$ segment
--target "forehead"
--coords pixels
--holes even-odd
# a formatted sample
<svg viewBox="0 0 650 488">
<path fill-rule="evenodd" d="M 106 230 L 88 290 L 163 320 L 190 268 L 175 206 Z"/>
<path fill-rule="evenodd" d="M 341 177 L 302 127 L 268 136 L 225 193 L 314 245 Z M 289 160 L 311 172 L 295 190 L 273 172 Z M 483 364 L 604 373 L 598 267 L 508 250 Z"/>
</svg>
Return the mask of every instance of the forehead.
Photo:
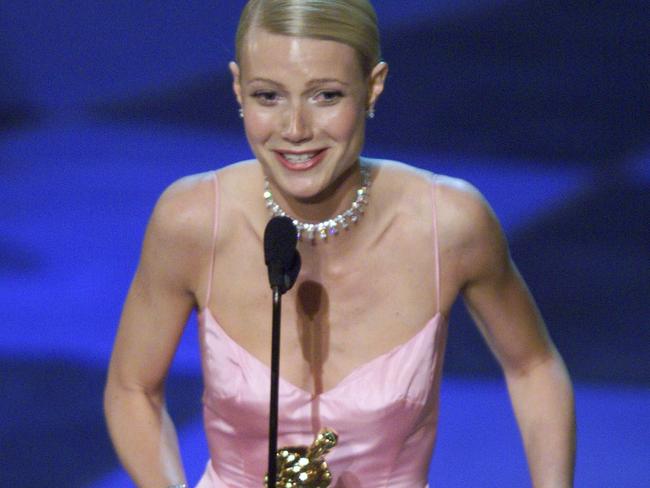
<svg viewBox="0 0 650 488">
<path fill-rule="evenodd" d="M 349 82 L 361 77 L 361 68 L 355 51 L 352 47 L 342 43 L 334 41 L 274 34 L 268 32 L 261 29 L 255 29 L 248 33 L 241 61 L 242 75 L 246 78 L 253 78 L 258 77 L 274 79 L 278 77 L 336 78 Z"/>
</svg>

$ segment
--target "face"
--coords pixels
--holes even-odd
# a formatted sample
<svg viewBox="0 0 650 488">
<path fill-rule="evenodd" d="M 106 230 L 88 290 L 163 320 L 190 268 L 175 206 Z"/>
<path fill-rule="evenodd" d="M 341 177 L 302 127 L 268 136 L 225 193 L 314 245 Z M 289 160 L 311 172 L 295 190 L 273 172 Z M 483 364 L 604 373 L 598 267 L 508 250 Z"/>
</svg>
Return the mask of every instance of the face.
<svg viewBox="0 0 650 488">
<path fill-rule="evenodd" d="M 241 66 L 231 63 L 235 93 L 244 111 L 244 125 L 249 144 L 272 184 L 288 198 L 305 199 L 313 198 L 326 190 L 357 162 L 363 145 L 366 112 L 382 91 L 386 68 L 382 62 L 376 67 L 369 79 L 363 75 L 357 54 L 352 47 L 338 42 L 278 35 L 257 29 L 248 33 L 246 50 L 242 53 Z"/>
</svg>

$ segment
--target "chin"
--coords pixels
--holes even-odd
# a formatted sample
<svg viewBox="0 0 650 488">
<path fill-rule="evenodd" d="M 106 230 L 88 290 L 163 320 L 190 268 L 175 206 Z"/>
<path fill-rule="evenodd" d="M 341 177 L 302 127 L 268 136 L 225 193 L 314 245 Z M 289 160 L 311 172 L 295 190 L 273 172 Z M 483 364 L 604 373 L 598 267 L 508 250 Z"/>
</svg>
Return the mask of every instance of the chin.
<svg viewBox="0 0 650 488">
<path fill-rule="evenodd" d="M 309 202 L 317 200 L 319 195 L 321 195 L 328 185 L 314 182 L 313 183 L 295 184 L 282 185 L 281 189 L 285 195 L 300 201 Z"/>
</svg>

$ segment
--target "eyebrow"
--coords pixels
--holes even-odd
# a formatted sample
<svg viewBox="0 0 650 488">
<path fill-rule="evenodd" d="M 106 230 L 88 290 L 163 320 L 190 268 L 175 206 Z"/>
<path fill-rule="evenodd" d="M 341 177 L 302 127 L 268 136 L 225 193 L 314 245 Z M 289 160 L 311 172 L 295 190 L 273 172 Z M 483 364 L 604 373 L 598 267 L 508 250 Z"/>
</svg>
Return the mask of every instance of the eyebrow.
<svg viewBox="0 0 650 488">
<path fill-rule="evenodd" d="M 308 81 L 308 86 L 322 84 L 333 82 L 348 86 L 349 84 L 338 79 L 334 78 L 319 78 L 321 79 L 316 79 Z"/>
<path fill-rule="evenodd" d="M 307 84 L 307 86 L 319 85 L 321 84 L 332 83 L 332 82 L 344 85 L 349 87 L 349 83 L 340 80 L 335 78 L 321 78 L 317 79 L 310 80 Z M 284 86 L 282 84 L 270 79 L 264 78 L 255 78 L 247 82 L 248 85 L 252 84 L 256 82 L 262 82 L 271 84 L 280 87 Z"/>
</svg>

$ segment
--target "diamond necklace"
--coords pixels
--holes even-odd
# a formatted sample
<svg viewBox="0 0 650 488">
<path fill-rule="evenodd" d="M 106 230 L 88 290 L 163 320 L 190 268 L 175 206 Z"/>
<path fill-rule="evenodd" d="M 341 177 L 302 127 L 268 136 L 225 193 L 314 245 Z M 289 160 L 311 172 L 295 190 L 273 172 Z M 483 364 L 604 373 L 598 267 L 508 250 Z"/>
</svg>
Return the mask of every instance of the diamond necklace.
<svg viewBox="0 0 650 488">
<path fill-rule="evenodd" d="M 314 241 L 317 236 L 324 241 L 330 236 L 337 236 L 341 230 L 348 230 L 351 224 L 356 224 L 363 214 L 368 203 L 370 182 L 370 171 L 368 167 L 361 165 L 361 186 L 356 192 L 356 197 L 351 206 L 343 212 L 329 219 L 319 222 L 312 223 L 308 222 L 303 222 L 288 215 L 275 201 L 267 178 L 265 178 L 265 183 L 263 196 L 270 213 L 275 217 L 282 216 L 286 216 L 292 219 L 297 231 L 297 236 L 300 241 L 304 238 L 310 241 Z"/>
</svg>

